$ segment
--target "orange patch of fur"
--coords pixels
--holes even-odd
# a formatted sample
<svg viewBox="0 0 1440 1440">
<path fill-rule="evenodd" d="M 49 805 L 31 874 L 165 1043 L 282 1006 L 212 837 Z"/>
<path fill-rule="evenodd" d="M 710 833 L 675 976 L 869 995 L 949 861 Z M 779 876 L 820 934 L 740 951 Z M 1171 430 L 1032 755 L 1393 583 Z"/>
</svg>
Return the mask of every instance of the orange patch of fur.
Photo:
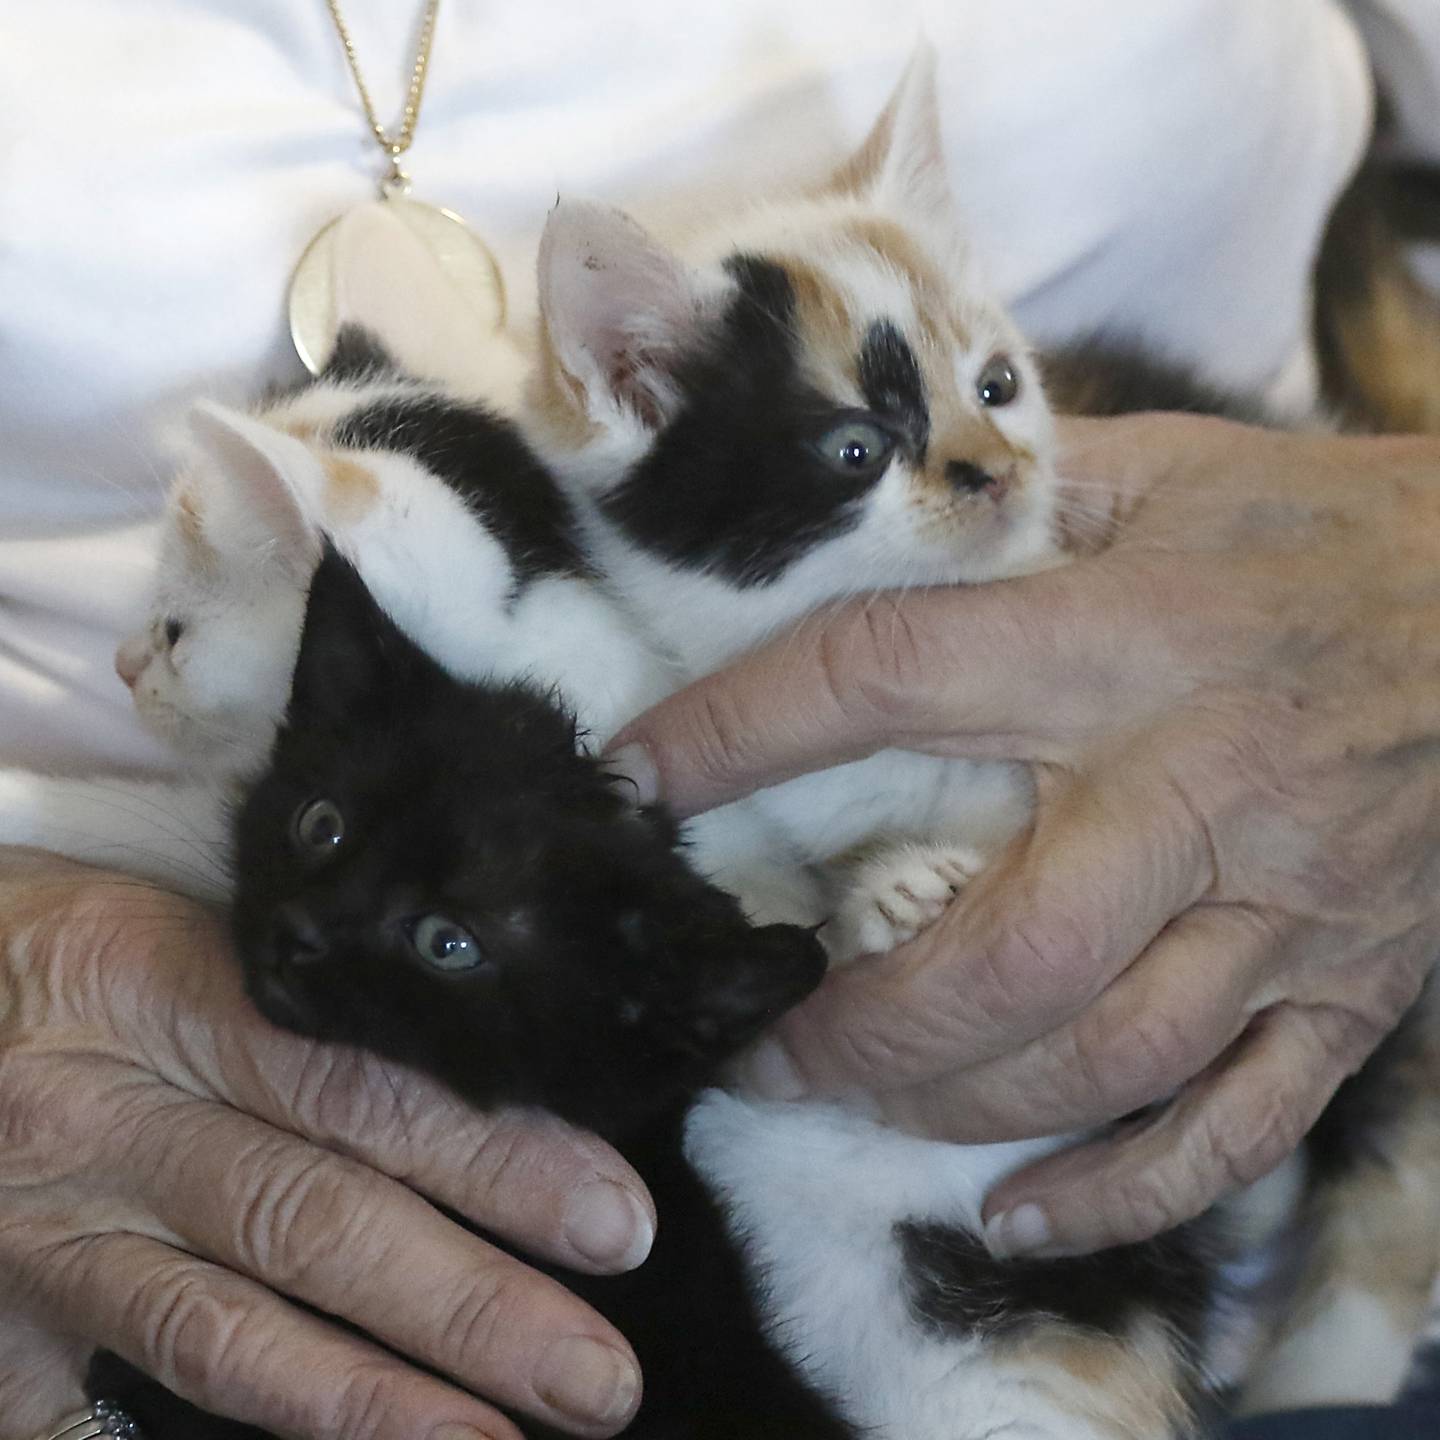
<svg viewBox="0 0 1440 1440">
<path fill-rule="evenodd" d="M 795 295 L 796 323 L 802 342 L 801 353 L 822 388 L 831 388 L 838 383 L 855 383 L 855 354 L 858 342 L 855 323 L 840 291 L 820 269 L 801 259 L 788 256 L 776 258 L 790 280 Z"/>
<path fill-rule="evenodd" d="M 292 419 L 276 422 L 270 421 L 281 431 L 306 444 L 315 444 L 321 439 L 321 427 L 317 422 Z"/>
<path fill-rule="evenodd" d="M 329 455 L 322 462 L 327 482 L 326 496 L 328 509 L 335 520 L 344 523 L 352 523 L 366 515 L 378 500 L 380 492 L 379 481 L 372 471 L 354 459 L 341 455 Z"/>
<path fill-rule="evenodd" d="M 1136 1339 L 1128 1340 L 1078 1331 L 1058 1325 L 1042 1328 L 1005 1347 L 1008 1356 L 1023 1366 L 1027 1374 L 1049 1370 L 1053 1378 L 1037 1378 L 1037 1388 L 1043 1389 L 1058 1408 L 1094 1429 L 1113 1435 L 1116 1440 L 1163 1440 L 1188 1434 L 1193 1415 L 1177 1344 L 1158 1321 L 1143 1327 Z"/>
</svg>

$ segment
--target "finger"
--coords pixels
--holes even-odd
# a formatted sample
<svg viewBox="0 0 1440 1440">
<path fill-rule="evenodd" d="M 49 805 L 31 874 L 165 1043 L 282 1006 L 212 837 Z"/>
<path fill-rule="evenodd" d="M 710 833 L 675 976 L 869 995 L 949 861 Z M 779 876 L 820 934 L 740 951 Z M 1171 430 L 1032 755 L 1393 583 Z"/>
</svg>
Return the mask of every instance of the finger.
<svg viewBox="0 0 1440 1440">
<path fill-rule="evenodd" d="M 220 921 L 203 910 L 155 892 L 91 881 L 57 930 L 57 943 L 86 957 L 85 974 L 94 984 L 86 1003 L 104 1008 L 101 1019 L 125 1056 L 139 1059 L 176 1087 L 201 1098 L 218 1099 L 389 1174 L 526 1250 L 578 1270 L 594 1272 L 634 1268 L 649 1252 L 655 1225 L 653 1206 L 643 1182 L 611 1146 L 552 1117 L 514 1110 L 484 1113 L 464 1104 L 449 1090 L 399 1065 L 348 1047 L 321 1045 L 277 1030 L 253 1009 Z"/>
<path fill-rule="evenodd" d="M 884 1095 L 880 1106 L 887 1119 L 915 1133 L 973 1143 L 1070 1132 L 1109 1122 L 1166 1098 L 1208 1066 L 1242 1033 L 1252 1014 L 1274 943 L 1270 928 L 1247 910 L 1205 905 L 1180 916 L 1090 1007 L 1062 1026 L 1019 1049 L 924 1085 Z"/>
<path fill-rule="evenodd" d="M 78 1238 L 37 1237 L 28 1280 L 48 1301 L 55 1323 L 112 1350 L 175 1393 L 201 1407 L 297 1440 L 343 1435 L 349 1440 L 521 1440 L 517 1428 L 489 1405 L 438 1379 L 421 1373 L 368 1342 L 296 1309 L 248 1280 L 144 1237 L 116 1233 Z"/>
<path fill-rule="evenodd" d="M 111 1127 L 105 1159 L 122 1194 L 138 1194 L 187 1249 L 346 1321 L 467 1388 L 561 1426 L 605 1434 L 627 1418 L 639 1389 L 638 1368 L 628 1346 L 617 1332 L 563 1287 L 455 1225 L 407 1188 L 351 1161 L 213 1102 L 184 1099 L 145 1106 L 139 1122 Z"/>
<path fill-rule="evenodd" d="M 813 995 L 783 1018 L 762 1043 L 735 1067 L 738 1084 L 767 1098 L 890 1090 L 930 1082 L 964 1064 L 980 1064 L 1074 1021 L 1172 919 L 1206 893 L 1213 875 L 1209 846 L 1194 813 L 1163 772 L 1138 760 L 1100 782 L 1076 781 L 1038 815 L 1034 831 L 1005 852 L 968 886 L 942 919 L 906 946 L 833 972 Z"/>
<path fill-rule="evenodd" d="M 1280 1004 L 1258 1018 L 1233 1051 L 1156 1117 L 1115 1137 L 1083 1145 L 1033 1165 L 1002 1182 L 985 1201 L 986 1242 L 997 1255 L 1067 1255 L 1147 1239 L 1199 1214 L 1227 1191 L 1253 1182 L 1269 1172 L 1294 1149 L 1340 1084 L 1374 1048 L 1380 1033 L 1372 1023 L 1350 1011 Z"/>
<path fill-rule="evenodd" d="M 85 1402 L 83 1375 L 92 1345 L 78 1337 L 46 1333 L 8 1314 L 0 1315 L 0 1440 L 29 1440 L 61 1417 L 80 1408 Z"/>
<path fill-rule="evenodd" d="M 897 747 L 978 758 L 1065 759 L 1090 736 L 1115 725 L 1126 696 L 1149 694 L 1161 650 L 1151 630 L 1149 607 L 1138 606 L 1095 565 L 1080 565 L 992 585 L 881 593 L 821 612 L 780 638 L 669 698 L 623 729 L 611 743 L 610 755 L 635 783 L 643 803 L 661 796 L 684 816 L 805 772 Z"/>
</svg>

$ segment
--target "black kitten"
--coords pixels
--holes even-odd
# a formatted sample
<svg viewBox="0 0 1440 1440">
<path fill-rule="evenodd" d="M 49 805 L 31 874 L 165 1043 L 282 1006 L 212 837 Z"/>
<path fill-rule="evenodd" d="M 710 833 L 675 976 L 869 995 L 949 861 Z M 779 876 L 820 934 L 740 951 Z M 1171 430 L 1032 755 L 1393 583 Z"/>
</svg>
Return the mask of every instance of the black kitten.
<svg viewBox="0 0 1440 1440">
<path fill-rule="evenodd" d="M 250 995 L 270 1020 L 306 1035 L 358 1045 L 432 1074 L 481 1107 L 514 1102 L 539 1105 L 612 1139 L 649 1183 L 663 1221 L 653 1254 L 633 1275 L 570 1281 L 632 1340 L 646 1375 L 646 1395 L 631 1436 L 771 1435 L 841 1437 L 850 1433 L 765 1344 L 746 1278 L 719 1213 L 680 1156 L 683 1113 L 720 1064 L 820 982 L 825 958 L 813 935 L 791 926 L 751 927 L 736 901 L 689 868 L 665 812 L 630 808 L 597 761 L 577 751 L 574 720 L 550 697 L 524 685 L 458 682 L 408 640 L 377 606 L 352 567 L 329 550 L 313 580 L 286 723 L 238 819 L 234 931 Z M 153 1440 L 230 1440 L 259 1432 L 202 1414 L 108 1355 L 92 1366 L 91 1389 L 129 1407 Z"/>
</svg>

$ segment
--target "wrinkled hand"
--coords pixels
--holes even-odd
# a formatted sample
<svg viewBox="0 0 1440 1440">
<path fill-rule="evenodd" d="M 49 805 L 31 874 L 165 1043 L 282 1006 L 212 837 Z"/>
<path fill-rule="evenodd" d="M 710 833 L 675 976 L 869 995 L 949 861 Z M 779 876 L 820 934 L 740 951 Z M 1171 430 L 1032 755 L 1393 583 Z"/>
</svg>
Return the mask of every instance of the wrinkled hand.
<svg viewBox="0 0 1440 1440">
<path fill-rule="evenodd" d="M 896 745 L 935 753 L 1032 761 L 1040 793 L 1034 829 L 967 888 L 938 924 L 905 947 L 834 974 L 749 1061 L 746 1081 L 769 1095 L 872 1090 L 897 1122 L 976 1142 L 1091 1127 L 1175 1094 L 1152 1119 L 1012 1175 L 987 1200 L 987 1238 L 998 1253 L 1064 1253 L 1145 1237 L 1200 1211 L 1226 1188 L 1265 1174 L 1297 1144 L 1341 1079 L 1359 1065 L 1414 998 L 1440 943 L 1440 446 L 1433 441 L 1287 436 L 1194 418 L 1152 416 L 1065 426 L 1070 531 L 1081 540 L 1115 532 L 1113 545 L 1057 571 L 991 586 L 901 594 L 840 608 L 662 704 L 618 736 L 632 770 L 687 813 L 800 772 Z"/>
<path fill-rule="evenodd" d="M 644 1258 L 654 1221 L 640 1180 L 608 1147 L 543 1116 L 478 1114 L 418 1076 L 355 1051 L 316 1045 L 274 1030 L 249 1007 L 216 916 L 141 884 L 13 850 L 0 853 L 0 1437 L 23 1440 L 79 1403 L 79 1376 L 96 1345 L 112 1348 L 197 1404 L 289 1436 L 365 1440 L 513 1440 L 517 1428 L 467 1390 L 583 1434 L 607 1434 L 626 1422 L 638 1398 L 638 1373 L 625 1341 L 562 1287 L 447 1220 L 422 1194 L 534 1252 L 581 1270 L 624 1269 Z M 439 1379 L 280 1298 L 283 1293 L 343 1318 L 455 1383 Z"/>
</svg>

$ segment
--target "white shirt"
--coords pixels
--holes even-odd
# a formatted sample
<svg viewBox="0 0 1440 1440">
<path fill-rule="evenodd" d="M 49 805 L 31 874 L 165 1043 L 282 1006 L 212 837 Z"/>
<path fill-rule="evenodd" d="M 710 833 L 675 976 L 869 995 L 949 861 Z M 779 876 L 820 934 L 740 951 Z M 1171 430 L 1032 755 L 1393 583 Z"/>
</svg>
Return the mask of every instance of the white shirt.
<svg viewBox="0 0 1440 1440">
<path fill-rule="evenodd" d="M 1325 212 L 1365 144 L 1371 91 L 1363 42 L 1338 5 L 1315 0 L 1107 0 L 1102 24 L 1092 0 L 703 0 L 699 3 L 444 0 L 419 133 L 407 161 L 419 197 L 461 211 L 499 254 L 516 313 L 533 307 L 533 247 L 556 192 L 604 198 L 651 216 L 818 176 L 860 140 L 898 78 L 922 24 L 938 48 L 946 150 L 961 208 L 987 270 L 1034 338 L 1071 337 L 1102 327 L 1148 339 L 1228 384 L 1261 389 L 1304 354 L 1309 263 Z M 154 430 L 200 393 L 241 400 L 295 371 L 283 313 L 288 274 L 313 232 L 372 192 L 379 167 L 323 0 L 0 0 L 0 761 L 72 768 L 159 763 L 111 669 L 111 653 L 143 594 L 149 529 L 168 476 Z M 342 0 L 383 119 L 399 113 L 419 4 Z M 1433 0 L 1376 0 L 1370 7 L 1432 19 Z"/>
</svg>

